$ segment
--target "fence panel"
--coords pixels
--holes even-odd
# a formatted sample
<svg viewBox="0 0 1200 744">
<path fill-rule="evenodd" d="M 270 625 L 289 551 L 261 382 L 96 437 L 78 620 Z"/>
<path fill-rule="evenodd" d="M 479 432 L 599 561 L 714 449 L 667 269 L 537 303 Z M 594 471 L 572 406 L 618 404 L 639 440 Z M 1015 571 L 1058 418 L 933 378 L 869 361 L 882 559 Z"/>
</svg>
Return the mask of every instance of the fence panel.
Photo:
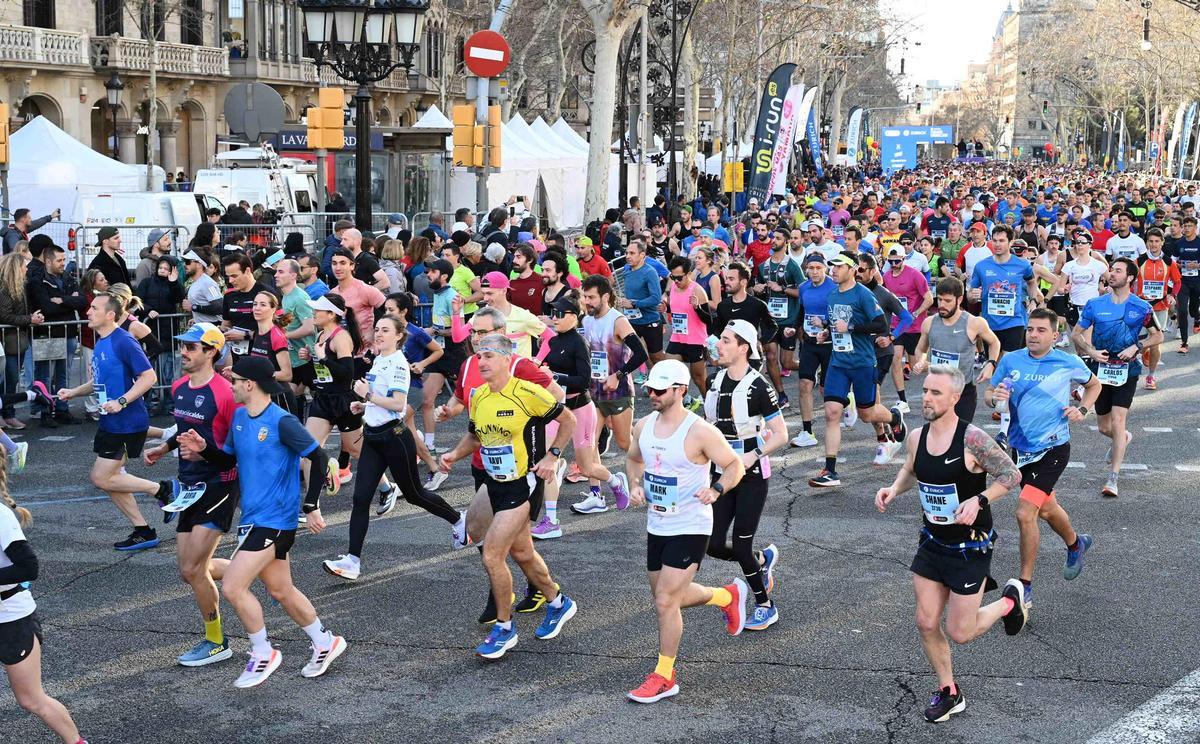
<svg viewBox="0 0 1200 744">
<path fill-rule="evenodd" d="M 353 213 L 313 212 L 304 213 L 286 213 L 283 217 L 281 223 L 292 224 L 310 225 L 314 236 L 314 242 L 318 249 L 324 245 L 326 238 L 334 233 L 334 226 L 338 221 L 343 219 L 354 222 L 355 217 Z M 392 213 L 382 212 L 372 214 L 371 231 L 376 234 L 384 233 L 388 227 L 388 218 Z M 410 221 L 407 216 L 401 213 L 396 213 L 401 217 L 400 225 L 401 229 L 409 229 Z"/>
<path fill-rule="evenodd" d="M 165 231 L 171 238 L 171 255 L 181 255 L 185 253 L 195 227 L 179 225 L 135 225 L 84 225 L 75 230 L 73 256 L 76 266 L 76 272 L 82 274 L 100 251 L 98 244 L 98 232 L 105 227 L 115 227 L 121 239 L 121 247 L 124 261 L 131 274 L 143 258 L 142 253 L 148 249 L 148 240 L 150 233 L 156 230 Z"/>
</svg>

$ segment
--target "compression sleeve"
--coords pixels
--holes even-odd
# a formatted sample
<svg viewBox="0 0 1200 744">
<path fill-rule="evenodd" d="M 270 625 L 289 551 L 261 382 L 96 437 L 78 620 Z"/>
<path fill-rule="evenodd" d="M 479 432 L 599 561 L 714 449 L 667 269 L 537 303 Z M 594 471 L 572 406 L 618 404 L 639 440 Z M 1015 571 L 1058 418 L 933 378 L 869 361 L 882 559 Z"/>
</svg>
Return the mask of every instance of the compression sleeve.
<svg viewBox="0 0 1200 744">
<path fill-rule="evenodd" d="M 27 541 L 23 540 L 17 540 L 9 544 L 3 551 L 11 562 L 11 566 L 0 568 L 0 584 L 18 584 L 22 582 L 36 580 L 39 572 L 39 565 L 36 555 Z"/>
<path fill-rule="evenodd" d="M 319 498 L 320 492 L 325 486 L 324 478 L 318 475 L 327 472 L 329 457 L 322 447 L 317 446 L 304 457 L 310 461 L 310 476 L 303 504 L 303 510 L 306 514 L 320 508 Z"/>
<path fill-rule="evenodd" d="M 623 375 L 629 375 L 634 372 L 648 360 L 648 353 L 644 344 L 639 336 L 635 333 L 631 333 L 623 339 L 623 344 L 631 353 L 629 360 L 617 371 Z"/>
</svg>

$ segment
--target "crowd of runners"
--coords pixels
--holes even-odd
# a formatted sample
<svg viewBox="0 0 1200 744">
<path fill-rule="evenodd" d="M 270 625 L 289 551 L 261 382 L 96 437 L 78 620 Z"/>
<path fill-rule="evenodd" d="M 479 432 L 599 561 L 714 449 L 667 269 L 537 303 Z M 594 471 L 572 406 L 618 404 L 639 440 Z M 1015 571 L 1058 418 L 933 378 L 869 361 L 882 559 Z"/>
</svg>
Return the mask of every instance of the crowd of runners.
<svg viewBox="0 0 1200 744">
<path fill-rule="evenodd" d="M 182 377 L 160 382 L 128 286 L 116 281 L 89 293 L 90 370 L 82 386 L 52 389 L 42 380 L 2 401 L 54 410 L 74 399 L 94 401 L 98 412 L 91 482 L 109 495 L 133 529 L 115 550 L 152 549 L 160 538 L 141 508 L 151 503 L 175 529 L 179 576 L 193 590 L 205 634 L 177 663 L 201 667 L 233 656 L 220 613 L 223 597 L 250 638 L 249 659 L 235 686 L 261 685 L 282 664 L 250 587 L 257 578 L 312 641 L 303 677 L 321 676 L 348 648 L 291 580 L 296 531 L 322 532 L 321 504 L 353 480 L 347 552 L 322 562 L 329 575 L 355 582 L 368 568 L 364 553 L 371 513 L 387 515 L 400 497 L 446 522 L 450 548 L 477 548 L 488 585 L 478 656 L 497 660 L 518 643 L 517 615 L 541 613 L 535 637 L 553 640 L 583 607 L 562 589 L 571 566 L 549 567 L 537 550 L 538 541 L 572 538 L 558 506 L 565 483 L 586 484 L 571 521 L 609 510 L 646 509 L 646 568 L 659 630 L 658 662 L 627 698 L 648 704 L 677 694 L 683 607 L 715 606 L 729 635 L 765 631 L 788 617 L 773 595 L 783 551 L 757 534 L 771 493 L 772 460 L 789 451 L 788 468 L 806 468 L 810 489 L 851 488 L 874 494 L 877 510 L 920 507 L 924 521 L 911 565 L 919 636 L 937 681 L 924 718 L 943 722 L 967 706 L 952 667 L 949 641 L 967 644 L 1000 620 L 1007 635 L 1019 634 L 1031 613 L 1041 520 L 1063 541 L 1063 580 L 1079 578 L 1094 537 L 1077 531 L 1055 490 L 1069 463 L 1073 427 L 1092 417 L 1111 445 L 1099 496 L 1118 498 L 1120 468 L 1133 441 L 1128 419 L 1135 396 L 1156 389 L 1163 340 L 1173 328 L 1181 355 L 1200 328 L 1200 253 L 1194 184 L 1049 166 L 937 164 L 887 177 L 840 169 L 783 197 L 730 210 L 720 198 L 613 211 L 576 240 L 545 234 L 500 208 L 481 226 L 463 209 L 459 224 L 400 237 L 412 260 L 391 280 L 373 256 L 373 239 L 342 223 L 325 255 L 221 253 L 216 280 L 209 258 L 192 249 L 182 255 L 190 321 L 173 337 Z M 8 495 L 29 451 L 9 440 L 0 519 L 0 651 L 18 700 L 70 744 L 81 740 L 68 712 L 40 689 L 40 629 L 28 583 L 37 578 L 37 560 L 22 532 L 30 517 Z M 1012 527 L 991 506 L 1005 497 L 1015 500 L 1020 572 L 1001 586 L 989 573 L 997 532 Z M 849 482 L 839 470 L 841 444 L 861 421 L 875 438 L 876 482 Z M 466 509 L 451 507 L 437 489 L 467 459 L 475 491 Z M 61 291 L 62 248 L 43 243 L 26 270 Z M 146 399 L 167 381 L 173 425 L 152 427 Z M 699 584 L 704 556 L 716 558 L 730 579 Z M 457 443 L 436 439 L 458 415 L 467 418 L 466 434 Z M 162 474 L 153 482 L 126 472 L 138 459 Z M 223 535 L 237 531 L 231 558 L 215 554 Z M 335 457 L 323 449 L 335 427 L 341 444 Z M 525 576 L 523 593 L 508 567 L 510 556 Z M 915 489 L 916 505 L 898 507 L 896 499 Z M 920 383 L 919 401 L 905 394 L 910 377 Z M 824 426 L 814 426 L 819 394 Z M 101 255 L 114 246 L 101 231 Z"/>
</svg>

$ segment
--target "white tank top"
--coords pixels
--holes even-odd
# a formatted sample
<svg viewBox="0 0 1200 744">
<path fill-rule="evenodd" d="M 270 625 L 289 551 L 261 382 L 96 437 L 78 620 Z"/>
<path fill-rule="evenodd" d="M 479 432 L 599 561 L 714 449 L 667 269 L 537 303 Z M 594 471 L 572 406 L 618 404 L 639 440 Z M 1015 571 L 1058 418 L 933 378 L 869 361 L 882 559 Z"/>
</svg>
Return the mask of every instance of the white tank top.
<svg viewBox="0 0 1200 744">
<path fill-rule="evenodd" d="M 660 414 L 653 412 L 647 416 L 639 438 L 639 446 L 645 465 L 643 482 L 647 503 L 647 530 L 650 534 L 662 536 L 687 535 L 711 535 L 713 523 L 713 511 L 711 505 L 702 504 L 695 495 L 710 484 L 710 465 L 694 463 L 687 457 L 685 443 L 690 429 L 701 418 L 689 411 L 681 424 L 669 436 L 661 437 L 653 431 Z"/>
</svg>

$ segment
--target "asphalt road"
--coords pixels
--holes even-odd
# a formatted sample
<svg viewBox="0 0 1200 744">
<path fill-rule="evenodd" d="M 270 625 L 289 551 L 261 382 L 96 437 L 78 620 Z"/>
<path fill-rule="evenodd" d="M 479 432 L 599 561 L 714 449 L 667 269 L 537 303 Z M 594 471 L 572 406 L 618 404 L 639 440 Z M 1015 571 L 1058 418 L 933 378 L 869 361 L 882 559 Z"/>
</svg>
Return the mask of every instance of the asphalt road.
<svg viewBox="0 0 1200 744">
<path fill-rule="evenodd" d="M 32 446 L 27 472 L 12 479 L 15 495 L 35 513 L 30 535 L 43 567 L 34 591 L 47 629 L 44 672 L 47 688 L 70 708 L 90 742 L 297 742 L 474 741 L 839 742 L 1085 742 L 1194 670 L 1200 625 L 1196 574 L 1200 416 L 1196 404 L 1196 357 L 1178 357 L 1171 341 L 1158 392 L 1138 394 L 1130 419 L 1135 435 L 1119 500 L 1102 500 L 1106 439 L 1084 425 L 1075 431 L 1073 461 L 1057 490 L 1078 528 L 1097 538 L 1082 576 L 1070 584 L 1061 580 L 1062 544 L 1044 528 L 1031 624 L 1019 637 L 1007 638 L 999 627 L 953 654 L 969 709 L 946 724 L 926 725 L 920 714 L 935 684 L 915 633 L 909 564 L 916 542 L 920 511 L 913 495 L 882 516 L 872 507 L 873 494 L 897 469 L 870 465 L 874 442 L 862 424 L 844 437 L 843 487 L 814 493 L 804 482 L 819 466 L 820 448 L 790 451 L 776 463 L 759 542 L 775 542 L 783 552 L 775 595 L 782 620 L 767 631 L 728 638 L 715 608 L 688 609 L 678 671 L 682 694 L 654 706 L 637 706 L 623 698 L 654 667 L 657 627 L 644 575 L 645 516 L 637 510 L 581 517 L 565 509 L 579 487 L 564 486 L 565 538 L 538 544 L 553 573 L 581 609 L 557 640 L 541 642 L 532 634 L 540 616 L 518 615 L 521 643 L 499 663 L 482 663 L 471 651 L 485 633 L 476 622 L 486 583 L 475 550 L 453 551 L 445 524 L 402 503 L 390 516 L 371 522 L 361 581 L 350 585 L 323 572 L 319 562 L 345 551 L 348 496 L 327 501 L 328 531 L 300 539 L 292 553 L 295 577 L 329 627 L 349 640 L 349 651 L 319 680 L 300 678 L 308 640 L 269 599 L 265 603 L 271 639 L 284 653 L 283 665 L 263 687 L 246 691 L 232 687 L 249 645 L 233 611 L 222 606 L 236 659 L 200 669 L 179 668 L 173 658 L 196 642 L 203 630 L 188 589 L 175 577 L 173 537 L 147 553 L 117 554 L 110 545 L 129 531 L 114 507 L 87 482 L 93 426 L 21 432 Z M 51 741 L 46 729 L 16 706 L 7 687 L 0 686 L 0 741 Z M 995 506 L 1000 537 L 992 572 L 1003 583 L 1018 567 L 1014 496 Z M 441 489 L 452 505 L 466 505 L 469 475 L 459 470 Z M 709 558 L 700 569 L 701 582 L 726 583 L 737 567 Z M 170 463 L 131 471 L 161 478 L 173 473 Z M 798 430 L 798 415 L 789 410 L 788 426 Z"/>
</svg>

